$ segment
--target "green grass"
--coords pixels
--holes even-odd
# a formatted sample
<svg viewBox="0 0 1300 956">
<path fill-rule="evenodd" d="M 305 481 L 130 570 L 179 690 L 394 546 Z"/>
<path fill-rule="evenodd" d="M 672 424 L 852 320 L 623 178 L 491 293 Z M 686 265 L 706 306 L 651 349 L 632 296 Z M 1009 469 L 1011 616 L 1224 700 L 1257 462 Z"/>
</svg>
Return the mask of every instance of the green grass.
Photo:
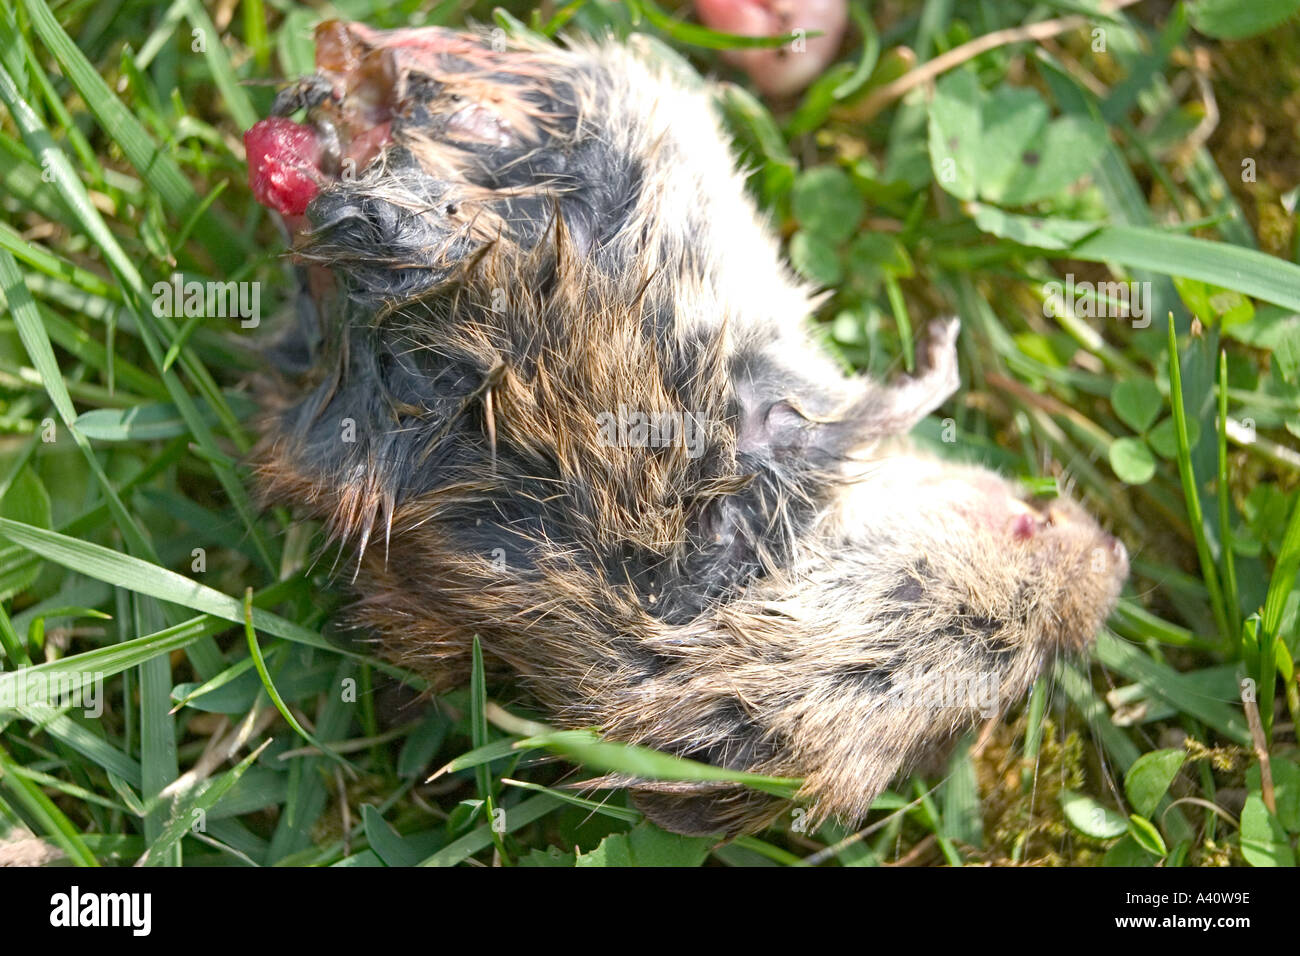
<svg viewBox="0 0 1300 956">
<path fill-rule="evenodd" d="M 665 5 L 588 2 L 507 5 L 338 0 L 340 14 L 384 26 L 493 20 L 508 30 L 640 30 L 660 38 L 661 52 L 738 81 L 720 98 L 757 198 L 781 227 L 797 270 L 829 291 L 817 328 L 846 366 L 884 376 L 911 364 L 914 334 L 934 314 L 961 315 L 963 390 L 918 431 L 918 440 L 1048 489 L 1067 485 L 1130 547 L 1134 575 L 1091 655 L 1062 663 L 999 725 L 960 744 L 944 772 L 895 782 L 858 834 L 832 824 L 807 833 L 798 811 L 766 833 L 725 844 L 667 836 L 642 820 L 620 791 L 584 798 L 556 786 L 574 767 L 682 779 L 737 779 L 736 774 L 546 726 L 482 674 L 434 707 L 404 706 L 420 682 L 328 636 L 342 593 L 315 528 L 254 508 L 242 459 L 253 441 L 246 385 L 267 332 L 215 317 L 184 321 L 153 314 L 153 284 L 169 277 L 260 282 L 263 316 L 287 306 L 292 287 L 279 235 L 247 189 L 239 134 L 270 107 L 274 80 L 310 70 L 313 10 L 285 0 L 246 0 L 233 8 L 200 2 L 18 0 L 0 11 L 0 712 L 0 845 L 31 833 L 73 864 L 275 864 L 782 865 L 1005 862 L 1156 865 L 1294 864 L 1300 815 L 1295 658 L 1300 647 L 1300 245 L 1293 215 L 1300 162 L 1289 120 L 1300 111 L 1300 32 L 1289 4 L 1199 0 L 1154 23 L 1142 4 L 1070 25 L 1048 44 L 1014 43 L 979 52 L 896 99 L 889 83 L 980 36 L 1088 8 L 1089 3 L 898 2 L 856 6 L 844 54 L 795 103 L 763 103 L 717 57 L 736 40 L 702 30 Z M 101 693 L 96 707 L 49 706 L 50 687 Z M 1127 315 L 1105 283 L 1135 282 L 1143 315 Z M 798 782 L 748 777 L 746 784 L 787 795 Z"/>
</svg>

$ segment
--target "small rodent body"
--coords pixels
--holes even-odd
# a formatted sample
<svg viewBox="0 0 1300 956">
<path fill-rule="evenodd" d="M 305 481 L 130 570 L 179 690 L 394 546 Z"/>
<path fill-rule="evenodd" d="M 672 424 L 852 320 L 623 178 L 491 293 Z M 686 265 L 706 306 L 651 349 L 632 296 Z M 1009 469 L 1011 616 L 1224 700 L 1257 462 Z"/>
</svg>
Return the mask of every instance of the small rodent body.
<svg viewBox="0 0 1300 956">
<path fill-rule="evenodd" d="M 432 29 L 383 32 L 331 21 L 317 29 L 318 75 L 278 101 L 283 112 L 307 106 L 305 125 L 277 117 L 249 131 L 250 180 L 291 229 L 302 282 L 297 330 L 278 346 L 257 464 L 265 497 L 322 518 L 357 560 L 352 624 L 374 637 L 379 652 L 449 689 L 466 681 L 474 634 L 495 673 L 512 676 L 555 722 L 730 768 L 803 779 L 809 817 L 857 821 L 895 775 L 1024 693 L 1055 654 L 1085 648 L 1112 608 L 1128 569 L 1124 548 L 1068 499 L 1037 505 L 996 473 L 919 454 L 903 436 L 958 388 L 955 321 L 934 322 L 918 347 L 916 374 L 888 384 L 844 375 L 804 330 L 816 301 L 783 265 L 776 240 L 747 197 L 703 82 L 630 44 L 579 42 L 563 47 Z M 778 799 L 740 786 L 605 778 L 598 784 L 631 786 L 636 804 L 664 827 L 688 834 L 758 830 L 784 808 Z"/>
</svg>

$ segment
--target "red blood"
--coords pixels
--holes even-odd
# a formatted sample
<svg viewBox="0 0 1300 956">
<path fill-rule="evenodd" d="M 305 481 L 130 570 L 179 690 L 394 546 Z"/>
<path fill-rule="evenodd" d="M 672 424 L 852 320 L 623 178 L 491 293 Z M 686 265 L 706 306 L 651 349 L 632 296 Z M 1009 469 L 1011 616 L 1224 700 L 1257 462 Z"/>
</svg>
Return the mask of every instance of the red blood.
<svg viewBox="0 0 1300 956">
<path fill-rule="evenodd" d="M 322 177 L 319 168 L 320 144 L 314 130 L 283 117 L 274 117 L 258 122 L 244 134 L 244 140 L 249 170 L 249 183 L 256 199 L 264 205 L 290 217 L 302 216 L 310 202 L 319 192 Z"/>
</svg>

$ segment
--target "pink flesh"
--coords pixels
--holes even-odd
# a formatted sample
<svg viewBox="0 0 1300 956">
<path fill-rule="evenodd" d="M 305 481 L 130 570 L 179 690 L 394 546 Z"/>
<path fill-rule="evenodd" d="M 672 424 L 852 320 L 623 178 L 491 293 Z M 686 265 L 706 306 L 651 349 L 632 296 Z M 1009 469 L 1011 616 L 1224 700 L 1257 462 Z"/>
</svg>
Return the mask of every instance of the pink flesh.
<svg viewBox="0 0 1300 956">
<path fill-rule="evenodd" d="M 789 96 L 807 87 L 834 59 L 847 25 L 848 13 L 846 0 L 697 0 L 695 5 L 701 22 L 714 29 L 745 36 L 773 36 L 802 30 L 806 33 L 819 32 L 819 36 L 808 36 L 799 47 L 742 49 L 725 51 L 722 57 L 747 72 L 759 90 L 770 96 Z"/>
<path fill-rule="evenodd" d="M 245 135 L 250 187 L 260 203 L 281 213 L 292 233 L 306 227 L 305 212 L 311 201 L 340 176 L 358 176 L 391 142 L 393 121 L 403 108 L 397 97 L 404 85 L 401 78 L 412 70 L 437 74 L 443 57 L 448 53 L 486 66 L 499 56 L 474 38 L 439 28 L 376 31 L 362 24 L 331 20 L 320 23 L 315 30 L 317 72 L 333 85 L 333 99 L 310 112 L 310 125 L 299 124 L 277 116 L 255 124 Z M 338 143 L 334 157 L 325 153 L 322 141 Z M 484 139 L 494 132 L 490 128 L 482 133 Z"/>
<path fill-rule="evenodd" d="M 779 26 L 777 19 L 762 3 L 751 0 L 697 0 L 695 6 L 701 21 L 712 29 L 743 36 L 764 36 L 774 34 Z"/>
<path fill-rule="evenodd" d="M 1012 518 L 1012 536 L 1018 540 L 1028 540 L 1033 537 L 1037 529 L 1038 523 L 1034 517 L 1027 513 L 1022 513 Z"/>
<path fill-rule="evenodd" d="M 244 134 L 244 140 L 249 170 L 249 183 L 256 199 L 265 206 L 276 210 L 287 217 L 300 217 L 319 191 L 323 177 L 319 169 L 320 145 L 318 138 L 311 128 L 279 116 L 258 122 Z"/>
</svg>

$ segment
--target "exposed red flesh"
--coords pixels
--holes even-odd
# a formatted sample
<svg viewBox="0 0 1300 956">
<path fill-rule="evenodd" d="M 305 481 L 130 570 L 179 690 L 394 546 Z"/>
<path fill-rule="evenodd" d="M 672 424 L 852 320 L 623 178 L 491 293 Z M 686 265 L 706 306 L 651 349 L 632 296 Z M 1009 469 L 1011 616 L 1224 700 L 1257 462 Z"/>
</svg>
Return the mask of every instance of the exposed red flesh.
<svg viewBox="0 0 1300 956">
<path fill-rule="evenodd" d="M 245 133 L 244 140 L 249 170 L 249 183 L 256 199 L 264 205 L 278 211 L 287 217 L 300 217 L 320 190 L 323 177 L 319 168 L 321 148 L 317 135 L 311 128 L 282 117 L 273 117 L 259 122 Z"/>
<path fill-rule="evenodd" d="M 320 23 L 315 30 L 317 76 L 330 82 L 333 96 L 309 110 L 306 125 L 280 117 L 260 121 L 245 134 L 250 186 L 259 202 L 281 213 L 292 233 L 306 228 L 305 209 L 321 191 L 340 178 L 358 177 L 391 143 L 393 122 L 402 114 L 405 77 L 412 71 L 436 75 L 443 69 L 442 58 L 448 54 L 485 66 L 500 56 L 477 39 L 438 28 L 377 31 L 358 23 L 331 20 Z M 495 131 L 495 127 L 482 134 L 484 138 Z"/>
</svg>

